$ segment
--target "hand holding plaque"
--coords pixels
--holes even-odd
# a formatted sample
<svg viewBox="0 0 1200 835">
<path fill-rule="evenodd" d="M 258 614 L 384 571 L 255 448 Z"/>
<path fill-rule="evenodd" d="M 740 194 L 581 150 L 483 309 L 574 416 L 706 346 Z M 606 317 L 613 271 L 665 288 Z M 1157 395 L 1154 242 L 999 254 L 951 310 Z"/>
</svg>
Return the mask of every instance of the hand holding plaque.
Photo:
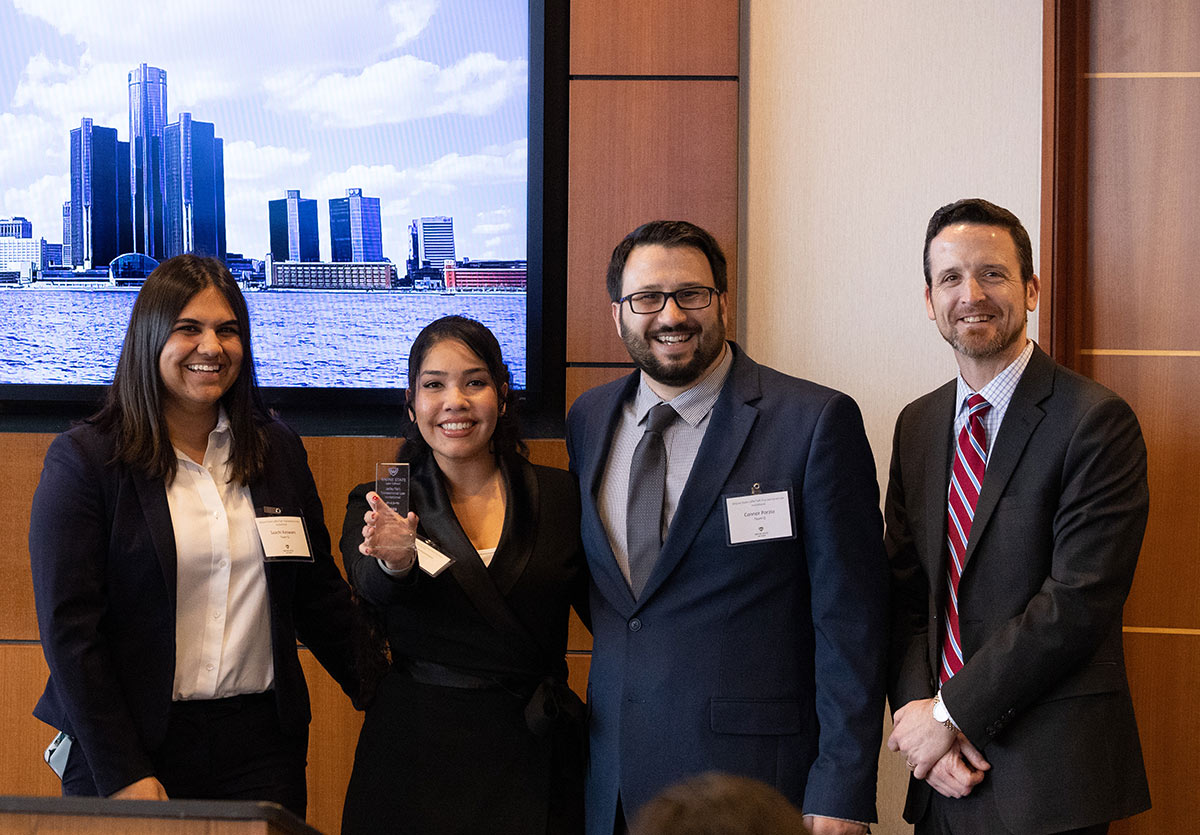
<svg viewBox="0 0 1200 835">
<path fill-rule="evenodd" d="M 400 517 L 376 491 L 369 491 L 366 497 L 371 509 L 364 514 L 363 541 L 358 547 L 362 554 L 379 559 L 392 571 L 405 571 L 412 567 L 416 559 L 416 532 L 419 518 L 412 512 Z"/>
</svg>

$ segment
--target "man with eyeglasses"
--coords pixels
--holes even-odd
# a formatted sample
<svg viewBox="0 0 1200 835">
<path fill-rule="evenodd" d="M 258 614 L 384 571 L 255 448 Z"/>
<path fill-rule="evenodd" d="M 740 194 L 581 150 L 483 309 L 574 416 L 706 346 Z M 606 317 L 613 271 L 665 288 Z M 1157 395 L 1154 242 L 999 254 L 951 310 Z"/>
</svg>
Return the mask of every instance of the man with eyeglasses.
<svg viewBox="0 0 1200 835">
<path fill-rule="evenodd" d="M 591 611 L 594 640 L 589 682 L 591 744 L 587 796 L 587 835 L 622 833 L 638 808 L 661 789 L 690 775 L 717 769 L 773 784 L 805 813 L 806 824 L 815 833 L 863 833 L 875 818 L 876 765 L 882 733 L 888 570 L 884 554 L 875 469 L 859 410 L 848 396 L 757 364 L 727 338 L 726 258 L 709 232 L 684 221 L 654 221 L 631 232 L 614 250 L 607 277 L 614 322 L 637 370 L 626 377 L 585 393 L 572 405 L 566 441 L 583 496 L 582 534 L 592 576 Z"/>
</svg>

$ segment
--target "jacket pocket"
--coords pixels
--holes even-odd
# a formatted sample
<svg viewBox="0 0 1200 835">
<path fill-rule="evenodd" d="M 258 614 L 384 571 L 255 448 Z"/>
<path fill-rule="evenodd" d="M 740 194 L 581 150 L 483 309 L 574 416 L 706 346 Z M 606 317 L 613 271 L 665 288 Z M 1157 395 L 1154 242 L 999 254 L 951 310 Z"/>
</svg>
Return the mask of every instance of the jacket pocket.
<svg viewBox="0 0 1200 835">
<path fill-rule="evenodd" d="M 713 698 L 710 703 L 710 728 L 715 733 L 742 735 L 782 735 L 799 733 L 802 727 L 801 701 L 780 699 L 745 699 Z"/>
</svg>

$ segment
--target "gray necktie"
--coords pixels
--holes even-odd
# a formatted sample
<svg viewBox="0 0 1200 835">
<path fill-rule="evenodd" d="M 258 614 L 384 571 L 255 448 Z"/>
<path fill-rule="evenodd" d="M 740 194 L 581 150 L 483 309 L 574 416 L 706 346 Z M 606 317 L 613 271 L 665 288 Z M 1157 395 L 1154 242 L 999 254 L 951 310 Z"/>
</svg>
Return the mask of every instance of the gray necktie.
<svg viewBox="0 0 1200 835">
<path fill-rule="evenodd" d="M 666 455 L 662 433 L 678 415 L 670 404 L 661 403 L 651 408 L 645 422 L 645 431 L 634 452 L 631 462 L 627 511 L 627 547 L 630 575 L 630 585 L 636 599 L 640 597 L 661 549 L 666 477 Z"/>
</svg>

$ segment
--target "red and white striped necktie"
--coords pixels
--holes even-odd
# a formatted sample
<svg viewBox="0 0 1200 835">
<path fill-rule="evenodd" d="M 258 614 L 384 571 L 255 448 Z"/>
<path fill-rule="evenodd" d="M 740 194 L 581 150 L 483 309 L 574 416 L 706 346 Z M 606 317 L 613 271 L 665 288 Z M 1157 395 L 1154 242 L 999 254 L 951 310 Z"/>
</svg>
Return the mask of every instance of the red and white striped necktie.
<svg viewBox="0 0 1200 835">
<path fill-rule="evenodd" d="M 943 685 L 962 668 L 964 661 L 960 638 L 958 602 L 958 588 L 965 564 L 966 549 L 987 462 L 987 440 L 982 418 L 992 406 L 980 394 L 973 394 L 968 397 L 968 419 L 958 436 L 948 496 L 948 524 L 949 560 L 947 568 L 948 594 L 945 617 L 946 627 L 942 646 L 939 684 Z"/>
</svg>

